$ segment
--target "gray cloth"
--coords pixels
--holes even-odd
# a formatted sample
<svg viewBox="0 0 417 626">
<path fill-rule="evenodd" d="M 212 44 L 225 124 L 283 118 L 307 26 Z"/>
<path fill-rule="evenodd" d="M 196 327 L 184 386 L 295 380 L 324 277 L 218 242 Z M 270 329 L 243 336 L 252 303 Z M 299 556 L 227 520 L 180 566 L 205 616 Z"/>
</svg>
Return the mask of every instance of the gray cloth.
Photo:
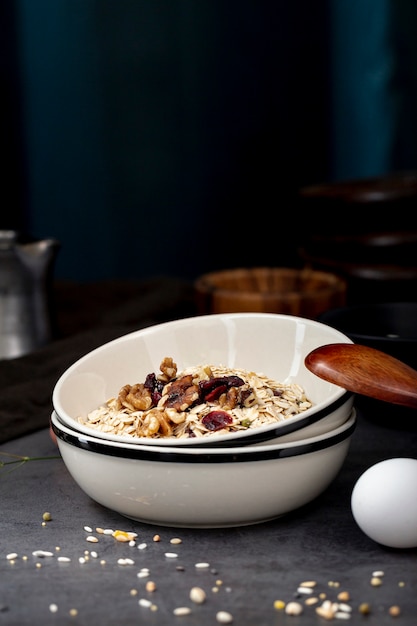
<svg viewBox="0 0 417 626">
<path fill-rule="evenodd" d="M 82 299 L 73 304 L 73 317 L 80 315 L 80 326 L 85 328 L 72 335 L 56 339 L 48 345 L 28 355 L 14 359 L 0 361 L 0 443 L 48 426 L 52 408 L 52 394 L 55 384 L 62 373 L 75 361 L 93 349 L 115 338 L 145 327 L 194 314 L 193 292 L 189 284 L 173 278 L 161 279 L 131 284 L 131 296 L 127 297 L 125 288 L 123 301 L 115 298 L 114 305 L 100 310 L 100 314 L 94 313 L 91 318 L 95 320 L 91 327 L 86 327 L 85 313 L 82 309 L 84 303 Z M 109 298 L 108 285 L 103 283 L 102 288 Z M 77 327 L 76 320 L 72 326 Z"/>
</svg>

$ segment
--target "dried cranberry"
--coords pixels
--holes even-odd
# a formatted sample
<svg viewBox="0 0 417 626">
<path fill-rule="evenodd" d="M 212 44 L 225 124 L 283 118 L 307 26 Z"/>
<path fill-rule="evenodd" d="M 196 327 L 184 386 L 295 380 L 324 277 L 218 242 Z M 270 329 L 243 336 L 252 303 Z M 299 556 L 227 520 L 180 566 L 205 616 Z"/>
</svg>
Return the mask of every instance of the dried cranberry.
<svg viewBox="0 0 417 626">
<path fill-rule="evenodd" d="M 221 395 L 223 393 L 228 390 L 227 389 L 227 385 L 219 385 L 209 392 L 205 397 L 205 401 L 208 402 L 212 402 L 218 399 Z"/>
<path fill-rule="evenodd" d="M 234 387 L 238 387 L 244 384 L 244 382 L 240 377 L 232 375 L 233 376 L 214 377 L 207 380 L 200 381 L 199 385 L 202 402 L 203 400 L 211 401 L 216 399 L 229 388 Z M 219 387 L 223 387 L 220 392 L 215 392 Z"/>
<path fill-rule="evenodd" d="M 231 424 L 233 421 L 232 417 L 227 413 L 218 409 L 217 411 L 212 411 L 202 418 L 202 422 L 205 427 L 210 431 L 215 431 L 220 430 L 225 427 Z"/>
</svg>

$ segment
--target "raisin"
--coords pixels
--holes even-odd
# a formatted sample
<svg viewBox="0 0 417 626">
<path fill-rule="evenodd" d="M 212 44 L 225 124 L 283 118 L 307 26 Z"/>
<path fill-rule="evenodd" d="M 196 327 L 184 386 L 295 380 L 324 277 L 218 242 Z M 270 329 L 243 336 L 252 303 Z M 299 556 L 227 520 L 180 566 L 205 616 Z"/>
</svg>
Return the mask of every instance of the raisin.
<svg viewBox="0 0 417 626">
<path fill-rule="evenodd" d="M 157 405 L 162 396 L 162 393 L 165 383 L 157 379 L 155 373 L 151 373 L 147 375 L 145 380 L 144 387 L 150 391 L 152 399 L 153 405 Z"/>
<path fill-rule="evenodd" d="M 216 410 L 218 411 L 212 411 L 202 418 L 202 423 L 208 430 L 213 432 L 224 428 L 233 423 L 233 419 L 229 414 L 224 411 Z"/>
</svg>

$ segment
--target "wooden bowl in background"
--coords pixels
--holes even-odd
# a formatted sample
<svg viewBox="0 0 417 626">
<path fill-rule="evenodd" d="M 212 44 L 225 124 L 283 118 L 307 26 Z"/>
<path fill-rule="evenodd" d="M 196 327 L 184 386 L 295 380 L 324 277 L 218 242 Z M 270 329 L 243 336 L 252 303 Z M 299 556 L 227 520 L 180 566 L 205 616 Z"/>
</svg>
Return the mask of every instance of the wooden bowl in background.
<svg viewBox="0 0 417 626">
<path fill-rule="evenodd" d="M 199 314 L 242 312 L 259 312 L 289 314 L 314 319 L 326 310 L 345 305 L 347 285 L 344 279 L 332 273 L 307 269 L 255 267 L 257 268 L 239 268 L 208 273 L 199 277 L 194 283 L 197 307 Z"/>
</svg>

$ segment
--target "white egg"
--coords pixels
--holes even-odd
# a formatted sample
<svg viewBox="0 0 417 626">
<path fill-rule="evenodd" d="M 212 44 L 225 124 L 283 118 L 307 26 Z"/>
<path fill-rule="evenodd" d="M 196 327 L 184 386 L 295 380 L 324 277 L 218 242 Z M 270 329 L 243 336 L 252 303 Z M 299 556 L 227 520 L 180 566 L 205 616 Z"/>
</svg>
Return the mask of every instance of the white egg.
<svg viewBox="0 0 417 626">
<path fill-rule="evenodd" d="M 354 519 L 363 532 L 373 540 L 388 547 L 397 548 L 410 548 L 417 547 L 417 459 L 407 458 L 393 458 L 375 464 L 363 473 L 355 484 L 351 498 L 351 508 Z"/>
</svg>

